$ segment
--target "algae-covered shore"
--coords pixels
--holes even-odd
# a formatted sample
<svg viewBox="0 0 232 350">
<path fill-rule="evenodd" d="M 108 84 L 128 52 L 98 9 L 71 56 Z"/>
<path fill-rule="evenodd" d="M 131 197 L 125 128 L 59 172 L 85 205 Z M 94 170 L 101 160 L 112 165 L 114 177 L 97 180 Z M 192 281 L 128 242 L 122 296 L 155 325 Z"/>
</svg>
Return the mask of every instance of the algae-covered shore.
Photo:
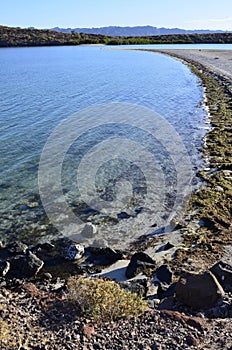
<svg viewBox="0 0 232 350">
<path fill-rule="evenodd" d="M 176 259 L 173 260 L 173 264 L 180 269 L 186 268 L 192 270 L 197 270 L 208 267 L 221 258 L 231 263 L 232 244 L 231 225 L 232 165 L 232 134 L 231 125 L 232 117 L 232 52 L 228 50 L 179 50 L 145 50 L 166 55 L 179 59 L 188 64 L 194 73 L 200 78 L 205 89 L 205 102 L 208 110 L 211 127 L 204 139 L 204 145 L 202 149 L 203 156 L 207 161 L 207 167 L 198 173 L 198 175 L 202 181 L 202 187 L 193 194 L 188 207 L 188 219 L 183 223 L 182 232 L 182 248 L 177 251 Z"/>
</svg>

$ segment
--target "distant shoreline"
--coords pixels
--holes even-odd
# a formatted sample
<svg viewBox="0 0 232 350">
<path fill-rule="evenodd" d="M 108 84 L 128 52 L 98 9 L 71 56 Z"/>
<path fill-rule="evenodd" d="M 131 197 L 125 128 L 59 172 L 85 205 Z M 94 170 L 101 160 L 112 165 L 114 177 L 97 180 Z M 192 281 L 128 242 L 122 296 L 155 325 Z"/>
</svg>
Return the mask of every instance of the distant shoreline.
<svg viewBox="0 0 232 350">
<path fill-rule="evenodd" d="M 64 46 L 88 44 L 117 45 L 133 45 L 156 44 L 228 44 L 232 44 L 232 33 L 221 33 L 199 34 L 172 34 L 148 36 L 117 36 L 97 34 L 76 33 L 75 31 L 68 33 L 64 33 L 59 31 L 39 29 L 0 26 L 0 47 L 23 47 L 46 46 Z"/>
</svg>

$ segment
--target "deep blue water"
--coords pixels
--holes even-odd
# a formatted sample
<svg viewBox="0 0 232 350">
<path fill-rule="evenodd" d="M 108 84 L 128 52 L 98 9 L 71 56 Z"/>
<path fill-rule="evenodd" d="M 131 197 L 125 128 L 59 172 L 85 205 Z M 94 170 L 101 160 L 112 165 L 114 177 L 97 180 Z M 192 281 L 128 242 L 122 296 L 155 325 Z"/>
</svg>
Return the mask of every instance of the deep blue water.
<svg viewBox="0 0 232 350">
<path fill-rule="evenodd" d="M 38 196 L 38 165 L 41 153 L 48 137 L 59 124 L 74 113 L 91 106 L 113 103 L 128 103 L 143 106 L 158 113 L 172 125 L 181 137 L 191 159 L 193 169 L 200 165 L 200 153 L 201 139 L 205 132 L 205 120 L 206 114 L 202 106 L 203 98 L 203 90 L 197 77 L 192 74 L 189 68 L 180 62 L 168 57 L 151 53 L 134 51 L 109 50 L 102 47 L 83 47 L 5 48 L 0 50 L 0 141 L 1 157 L 0 176 L 1 202 L 0 206 L 1 220 L 1 232 L 3 240 L 18 238 L 22 238 L 27 241 L 36 241 L 43 237 L 49 236 L 55 231 L 44 216 L 44 211 Z M 64 167 L 67 174 L 75 175 L 74 157 L 67 155 Z M 69 202 L 75 201 L 70 178 L 65 184 L 66 177 L 64 176 L 64 191 Z M 88 216 L 87 221 L 94 222 L 99 227 L 107 221 L 105 217 L 99 221 L 95 214 L 85 208 L 84 214 Z M 131 226 L 129 214 L 125 214 L 126 208 L 122 209 L 116 218 L 122 219 L 124 226 Z M 143 223 L 143 230 L 139 227 L 132 230 L 141 230 L 141 234 L 150 230 L 152 219 L 147 223 L 141 219 Z M 91 129 L 92 120 L 87 117 L 83 122 Z M 96 139 L 101 131 L 96 128 Z M 104 168 L 103 175 L 110 176 Z M 77 216 L 79 206 L 75 203 Z M 138 138 L 146 136 L 136 134 Z M 95 137 L 93 132 L 91 137 Z M 138 207 L 135 212 L 139 212 Z M 169 133 L 167 137 L 171 138 Z"/>
</svg>

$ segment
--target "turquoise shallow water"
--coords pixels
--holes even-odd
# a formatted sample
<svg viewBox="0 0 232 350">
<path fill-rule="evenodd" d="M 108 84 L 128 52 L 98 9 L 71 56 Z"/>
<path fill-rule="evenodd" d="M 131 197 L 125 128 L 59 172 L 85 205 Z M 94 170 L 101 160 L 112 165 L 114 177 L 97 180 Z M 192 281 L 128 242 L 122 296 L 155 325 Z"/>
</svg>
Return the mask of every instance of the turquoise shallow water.
<svg viewBox="0 0 232 350">
<path fill-rule="evenodd" d="M 102 47 L 89 47 L 58 47 L 18 48 L 0 49 L 0 137 L 1 159 L 0 176 L 1 202 L 0 206 L 1 220 L 1 237 L 5 240 L 21 238 L 28 242 L 36 241 L 41 238 L 56 234 L 56 230 L 47 219 L 38 194 L 38 165 L 41 153 L 48 137 L 57 125 L 72 114 L 90 106 L 119 102 L 134 104 L 146 107 L 158 113 L 173 126 L 181 137 L 192 162 L 192 168 L 196 169 L 201 164 L 199 149 L 206 128 L 205 121 L 206 114 L 202 106 L 203 98 L 203 90 L 197 77 L 192 74 L 188 67 L 179 62 L 168 57 L 143 52 L 107 50 Z M 76 177 L 73 154 L 78 158 L 78 146 L 74 145 L 66 156 L 63 181 L 67 202 L 75 207 L 76 215 L 82 215 L 82 219 L 93 222 L 99 226 L 108 222 L 105 217 L 99 221 L 99 216 L 77 200 L 72 182 Z M 126 226 L 129 214 L 122 210 L 116 218 Z M 150 230 L 152 219 L 147 223 L 143 222 L 142 234 Z M 101 179 L 106 175 L 112 178 L 112 174 L 101 168 L 98 173 Z M 91 129 L 91 120 L 86 117 L 85 123 Z M 103 131 L 96 128 L 96 140 Z M 137 133 L 135 139 L 144 138 L 143 134 Z M 137 214 L 140 209 L 133 208 Z M 94 131 L 90 136 L 95 139 Z M 104 180 L 99 183 L 104 187 Z M 167 166 L 167 172 L 171 173 Z"/>
</svg>

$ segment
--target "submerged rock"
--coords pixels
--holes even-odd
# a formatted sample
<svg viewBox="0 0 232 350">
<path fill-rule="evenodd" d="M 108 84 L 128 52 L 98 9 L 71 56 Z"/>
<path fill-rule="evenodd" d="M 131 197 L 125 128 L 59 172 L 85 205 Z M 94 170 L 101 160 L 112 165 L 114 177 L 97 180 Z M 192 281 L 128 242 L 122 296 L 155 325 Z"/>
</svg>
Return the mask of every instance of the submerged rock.
<svg viewBox="0 0 232 350">
<path fill-rule="evenodd" d="M 82 236 L 86 238 L 92 238 L 96 235 L 97 231 L 97 227 L 94 225 L 90 223 L 87 223 L 84 227 L 81 233 Z"/>
<path fill-rule="evenodd" d="M 130 215 L 126 212 L 122 212 L 118 214 L 117 213 L 117 217 L 120 219 L 126 219 L 130 218 Z"/>
</svg>

